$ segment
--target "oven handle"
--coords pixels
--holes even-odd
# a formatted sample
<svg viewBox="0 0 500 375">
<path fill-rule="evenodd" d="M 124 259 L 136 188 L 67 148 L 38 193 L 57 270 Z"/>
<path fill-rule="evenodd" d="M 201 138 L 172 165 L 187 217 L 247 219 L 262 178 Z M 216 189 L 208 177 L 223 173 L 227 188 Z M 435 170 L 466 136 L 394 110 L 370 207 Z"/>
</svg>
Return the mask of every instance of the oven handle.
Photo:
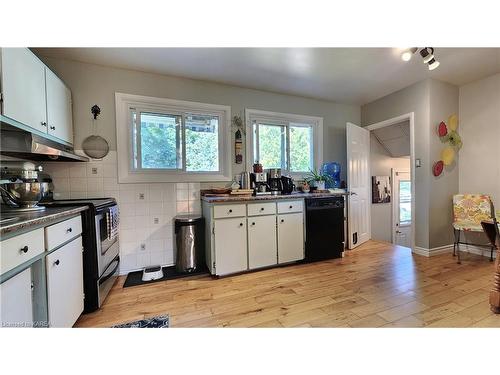
<svg viewBox="0 0 500 375">
<path fill-rule="evenodd" d="M 119 266 L 120 260 L 119 256 L 118 258 L 117 256 L 116 260 L 113 261 L 114 262 L 116 261 L 116 265 L 110 273 L 103 277 L 99 280 L 99 285 L 103 284 L 105 282 L 114 275 Z M 107 271 L 103 272 L 106 273 L 106 272 Z M 109 267 L 108 268 L 109 270 Z"/>
</svg>

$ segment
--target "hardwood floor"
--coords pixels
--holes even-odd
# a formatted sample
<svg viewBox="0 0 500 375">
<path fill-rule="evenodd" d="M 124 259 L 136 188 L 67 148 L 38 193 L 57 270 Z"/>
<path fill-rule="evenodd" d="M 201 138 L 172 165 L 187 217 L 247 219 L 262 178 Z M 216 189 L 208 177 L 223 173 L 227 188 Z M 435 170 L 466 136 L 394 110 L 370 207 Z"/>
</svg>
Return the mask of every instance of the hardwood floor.
<svg viewBox="0 0 500 375">
<path fill-rule="evenodd" d="M 409 249 L 385 243 L 370 241 L 340 259 L 271 269 L 219 279 L 204 276 L 160 282 L 144 286 L 122 288 L 124 276 L 118 280 L 100 311 L 82 316 L 76 323 L 76 327 L 104 327 L 163 314 L 170 314 L 170 327 L 500 327 L 500 316 L 491 313 L 488 300 L 493 281 L 493 265 L 485 258 L 465 253 L 461 265 L 449 254 L 428 258 L 411 254 Z"/>
</svg>

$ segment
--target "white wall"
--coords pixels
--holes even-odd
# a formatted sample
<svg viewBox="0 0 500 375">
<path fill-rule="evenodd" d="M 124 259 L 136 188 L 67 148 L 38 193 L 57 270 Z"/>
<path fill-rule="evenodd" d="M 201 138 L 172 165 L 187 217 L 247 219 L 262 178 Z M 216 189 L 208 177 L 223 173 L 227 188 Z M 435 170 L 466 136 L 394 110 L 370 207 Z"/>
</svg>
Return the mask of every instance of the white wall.
<svg viewBox="0 0 500 375">
<path fill-rule="evenodd" d="M 201 212 L 200 195 L 200 183 L 160 183 L 138 184 L 119 184 L 117 180 L 117 151 L 112 151 L 101 161 L 93 161 L 89 163 L 71 162 L 49 162 L 43 163 L 44 171 L 52 176 L 55 188 L 54 193 L 56 199 L 67 199 L 112 197 L 118 200 L 120 212 L 120 239 L 121 273 L 151 265 L 170 265 L 174 263 L 173 234 L 173 219 L 177 214 Z M 146 245 L 143 250 L 140 245 Z"/>
<path fill-rule="evenodd" d="M 410 169 L 410 158 L 395 158 L 391 157 L 378 141 L 372 133 L 370 138 L 371 166 L 371 176 L 391 176 L 391 169 L 398 169 L 403 168 Z M 395 196 L 391 195 L 392 203 L 384 203 L 372 204 L 371 209 L 372 239 L 381 241 L 392 242 L 392 206 Z"/>
<path fill-rule="evenodd" d="M 408 113 L 414 112 L 415 152 L 415 158 L 421 160 L 422 168 L 416 168 L 414 177 L 415 185 L 415 200 L 416 204 L 415 213 L 416 222 L 414 227 L 415 231 L 416 247 L 429 248 L 429 192 L 431 173 L 431 167 L 429 151 L 429 144 L 430 80 L 424 80 L 362 106 L 361 112 L 362 120 L 362 126 L 366 126 Z"/>
<path fill-rule="evenodd" d="M 338 161 L 342 166 L 342 178 L 345 179 L 346 152 L 345 130 L 347 122 L 360 123 L 360 106 L 339 104 L 334 102 L 281 94 L 191 79 L 121 69 L 39 56 L 72 90 L 74 124 L 75 128 L 75 148 L 79 149 L 83 140 L 92 133 L 90 108 L 97 103 L 102 110 L 98 123 L 100 134 L 108 140 L 111 150 L 116 150 L 115 104 L 115 92 L 120 92 L 141 95 L 192 101 L 230 106 L 232 115 L 241 115 L 244 119 L 244 109 L 248 108 L 287 113 L 324 117 L 323 145 L 323 161 Z M 233 176 L 244 170 L 245 160 L 243 164 L 233 164 Z M 234 130 L 232 136 L 234 145 Z"/>
<path fill-rule="evenodd" d="M 479 193 L 491 195 L 498 211 L 500 208 L 500 73 L 487 78 L 459 87 L 459 130 L 463 143 L 459 158 L 459 189 L 461 193 Z"/>
<path fill-rule="evenodd" d="M 365 126 L 410 112 L 414 112 L 415 116 L 414 130 L 415 134 L 415 158 L 421 160 L 421 167 L 415 169 L 415 213 L 416 219 L 415 228 L 416 246 L 425 249 L 431 249 L 441 246 L 451 244 L 453 240 L 452 221 L 452 195 L 458 191 L 458 168 L 456 164 L 446 168 L 442 176 L 435 178 L 432 173 L 433 163 L 439 159 L 441 150 L 443 146 L 438 137 L 436 129 L 440 121 L 447 119 L 449 115 L 458 112 L 458 87 L 432 79 L 427 79 L 362 106 L 362 125 Z"/>
<path fill-rule="evenodd" d="M 345 179 L 346 149 L 345 130 L 346 122 L 360 123 L 360 107 L 289 95 L 285 95 L 202 81 L 114 68 L 50 58 L 41 59 L 56 72 L 72 90 L 75 143 L 75 148 L 79 149 L 83 140 L 92 132 L 90 107 L 97 103 L 102 111 L 98 121 L 99 133 L 108 140 L 111 150 L 110 155 L 103 160 L 89 163 L 45 163 L 46 171 L 53 176 L 57 198 L 74 198 L 113 197 L 118 200 L 121 211 L 121 222 L 120 235 L 122 264 L 121 273 L 152 265 L 173 264 L 174 260 L 172 218 L 179 213 L 200 213 L 199 190 L 218 183 L 200 183 L 132 184 L 118 184 L 117 175 L 116 133 L 114 93 L 119 92 L 184 100 L 231 106 L 232 115 L 244 115 L 244 109 L 248 108 L 324 117 L 324 134 L 323 139 L 324 161 L 339 161 L 342 166 L 342 175 Z M 233 164 L 233 175 L 242 172 L 245 163 L 239 165 Z M 98 167 L 98 175 L 92 174 L 92 167 Z M 234 140 L 230 154 L 234 155 Z M 144 200 L 139 199 L 139 194 L 144 194 Z M 145 250 L 141 250 L 141 243 L 146 245 Z"/>
</svg>

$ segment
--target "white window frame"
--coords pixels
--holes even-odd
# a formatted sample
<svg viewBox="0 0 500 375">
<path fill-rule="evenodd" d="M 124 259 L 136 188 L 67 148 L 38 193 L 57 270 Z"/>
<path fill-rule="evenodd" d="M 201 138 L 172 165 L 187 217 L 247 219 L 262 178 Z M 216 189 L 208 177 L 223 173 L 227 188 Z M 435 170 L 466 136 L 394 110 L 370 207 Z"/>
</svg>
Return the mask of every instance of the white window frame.
<svg viewBox="0 0 500 375">
<path fill-rule="evenodd" d="M 247 157 L 247 171 L 251 171 L 255 156 L 254 153 L 254 141 L 253 122 L 256 121 L 279 125 L 285 125 L 287 130 L 287 143 L 286 148 L 287 158 L 289 159 L 289 151 L 288 149 L 290 140 L 289 127 L 289 123 L 300 124 L 307 124 L 312 126 L 312 141 L 311 150 L 313 154 L 313 169 L 319 169 L 323 162 L 323 118 L 321 117 L 283 113 L 245 108 L 245 119 L 247 131 L 246 141 Z M 309 171 L 299 172 L 291 172 L 288 170 L 282 170 L 282 174 L 288 174 L 295 179 L 301 179 Z M 290 160 L 287 160 L 287 168 L 289 168 Z"/>
<path fill-rule="evenodd" d="M 118 183 L 172 182 L 204 182 L 231 181 L 232 177 L 231 140 L 231 107 L 227 106 L 162 98 L 144 96 L 115 92 L 118 167 Z M 132 130 L 131 107 L 138 111 L 178 115 L 187 112 L 194 114 L 214 115 L 219 117 L 219 172 L 198 172 L 182 170 L 162 169 L 133 169 L 133 162 L 133 135 Z M 186 152 L 183 146 L 183 155 Z"/>
</svg>

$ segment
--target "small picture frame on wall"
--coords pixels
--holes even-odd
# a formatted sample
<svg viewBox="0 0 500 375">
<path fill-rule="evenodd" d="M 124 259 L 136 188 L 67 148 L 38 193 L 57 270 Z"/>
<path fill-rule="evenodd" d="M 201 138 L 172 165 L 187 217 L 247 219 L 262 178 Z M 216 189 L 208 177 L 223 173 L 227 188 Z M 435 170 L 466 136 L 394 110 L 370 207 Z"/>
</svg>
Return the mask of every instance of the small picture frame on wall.
<svg viewBox="0 0 500 375">
<path fill-rule="evenodd" d="M 372 176 L 372 204 L 383 203 L 391 203 L 391 193 L 390 176 Z"/>
</svg>

